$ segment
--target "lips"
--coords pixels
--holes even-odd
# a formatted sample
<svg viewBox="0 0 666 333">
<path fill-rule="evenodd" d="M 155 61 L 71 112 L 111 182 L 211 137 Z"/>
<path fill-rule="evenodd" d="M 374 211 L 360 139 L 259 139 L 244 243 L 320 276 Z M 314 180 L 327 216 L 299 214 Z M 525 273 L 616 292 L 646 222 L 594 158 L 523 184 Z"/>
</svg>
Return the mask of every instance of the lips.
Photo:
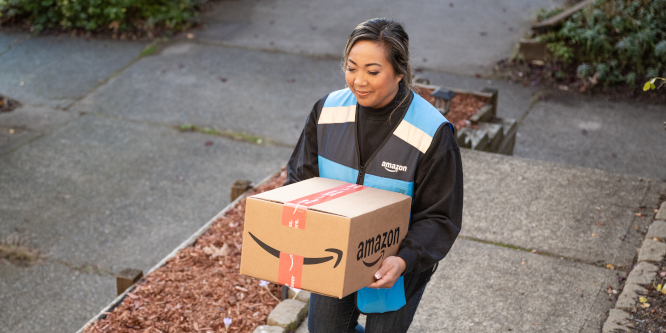
<svg viewBox="0 0 666 333">
<path fill-rule="evenodd" d="M 371 92 L 366 92 L 358 91 L 357 89 L 356 93 L 360 96 L 358 97 L 365 97 L 369 95 L 370 93 Z"/>
</svg>

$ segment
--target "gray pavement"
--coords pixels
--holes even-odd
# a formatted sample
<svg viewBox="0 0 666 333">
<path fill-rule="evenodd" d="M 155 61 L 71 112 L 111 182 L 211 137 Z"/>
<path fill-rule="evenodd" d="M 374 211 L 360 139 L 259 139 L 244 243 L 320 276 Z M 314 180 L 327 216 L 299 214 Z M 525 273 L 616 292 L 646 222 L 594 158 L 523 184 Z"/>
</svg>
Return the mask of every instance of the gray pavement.
<svg viewBox="0 0 666 333">
<path fill-rule="evenodd" d="M 666 120 L 666 104 L 651 104 L 632 101 L 625 102 L 609 101 L 600 97 L 591 97 L 559 92 L 552 93 L 547 100 L 536 104 L 527 116 L 519 129 L 520 136 L 517 137 L 514 155 L 559 163 L 571 164 L 629 174 L 645 177 L 662 183 L 666 182 L 666 132 L 663 125 Z"/>
<path fill-rule="evenodd" d="M 442 262 L 427 287 L 409 332 L 599 332 L 606 318 L 597 314 L 607 310 L 613 305 L 606 294 L 607 285 L 617 288 L 617 278 L 614 271 L 589 265 L 574 263 L 559 259 L 462 239 L 457 241 L 449 255 Z M 599 306 L 601 311 L 589 311 Z"/>
<path fill-rule="evenodd" d="M 64 108 L 87 93 L 136 58 L 148 43 L 146 42 L 85 39 L 67 36 L 32 37 L 28 34 L 0 34 L 0 45 L 3 51 L 7 45 L 14 44 L 11 50 L 3 56 L 0 62 L 0 89 L 1 93 L 20 101 L 36 105 L 44 105 L 57 108 Z"/>
<path fill-rule="evenodd" d="M 268 53 L 198 44 L 184 41 L 167 47 L 158 55 L 143 58 L 106 84 L 84 98 L 70 109 L 76 112 L 98 112 L 123 118 L 173 125 L 188 123 L 222 130 L 246 133 L 269 138 L 291 145 L 295 145 L 309 111 L 317 100 L 331 91 L 343 88 L 345 83 L 342 71 L 335 61 L 322 61 L 285 54 Z"/>
<path fill-rule="evenodd" d="M 488 74 L 494 61 L 510 55 L 515 44 L 528 30 L 536 8 L 563 4 L 564 0 L 504 0 L 452 0 L 448 1 L 424 0 L 407 2 L 396 0 L 384 1 L 350 2 L 341 0 L 329 1 L 283 0 L 261 1 L 223 1 L 217 8 L 204 16 L 208 27 L 198 35 L 206 40 L 227 45 L 258 50 L 275 51 L 339 60 L 347 38 L 357 24 L 372 17 L 392 17 L 403 23 L 410 36 L 410 47 L 415 67 L 442 71 L 463 75 Z"/>
<path fill-rule="evenodd" d="M 114 274 L 126 267 L 149 269 L 228 203 L 229 185 L 238 178 L 257 181 L 285 164 L 312 104 L 323 95 L 344 85 L 339 59 L 347 36 L 359 21 L 384 14 L 402 20 L 411 36 L 415 67 L 434 84 L 467 89 L 494 87 L 500 90 L 498 115 L 522 120 L 515 158 L 463 150 L 465 181 L 464 225 L 461 237 L 431 283 L 413 325 L 413 331 L 493 331 L 511 328 L 513 332 L 598 332 L 612 301 L 602 289 L 617 282 L 614 271 L 603 268 L 606 264 L 628 265 L 636 254 L 635 249 L 652 217 L 636 218 L 639 206 L 650 212 L 666 189 L 661 179 L 666 158 L 663 131 L 656 135 L 663 106 L 612 102 L 570 94 L 560 95 L 487 77 L 494 61 L 508 56 L 538 6 L 551 6 L 551 1 L 463 1 L 408 3 L 395 1 L 358 3 L 349 11 L 341 1 L 326 2 L 246 0 L 218 2 L 205 16 L 207 24 L 190 40 L 178 35 L 154 56 L 138 56 L 148 41 L 128 42 L 61 37 L 31 37 L 24 34 L 0 34 L 0 49 L 18 38 L 25 40 L 0 58 L 0 93 L 20 101 L 23 107 L 0 116 L 0 238 L 16 232 L 44 254 L 43 263 L 27 267 L 0 263 L 0 332 L 73 332 L 115 297 Z M 180 132 L 173 128 L 186 123 L 265 138 L 276 143 L 259 145 L 198 133 Z M 549 93 L 546 102 L 533 97 Z"/>
<path fill-rule="evenodd" d="M 639 207 L 656 206 L 655 200 L 666 190 L 666 184 L 661 182 L 649 183 L 635 176 L 615 174 L 605 171 L 564 165 L 519 158 L 507 158 L 502 155 L 463 151 L 465 179 L 465 206 L 463 212 L 464 226 L 461 235 L 485 241 L 501 243 L 587 262 L 629 266 L 636 254 L 631 248 L 640 247 L 644 234 L 627 231 L 637 224 L 643 230 L 650 220 L 634 216 Z"/>
</svg>

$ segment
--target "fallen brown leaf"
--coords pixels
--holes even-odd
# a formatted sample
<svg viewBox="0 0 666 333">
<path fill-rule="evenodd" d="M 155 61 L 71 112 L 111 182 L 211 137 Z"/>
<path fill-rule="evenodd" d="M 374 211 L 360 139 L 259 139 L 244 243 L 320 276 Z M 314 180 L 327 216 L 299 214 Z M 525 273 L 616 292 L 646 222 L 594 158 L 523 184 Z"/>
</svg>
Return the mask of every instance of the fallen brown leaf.
<svg viewBox="0 0 666 333">
<path fill-rule="evenodd" d="M 210 256 L 210 258 L 224 257 L 228 255 L 231 252 L 229 247 L 226 243 L 220 248 L 218 248 L 213 245 L 212 244 L 204 248 L 203 247 L 204 254 L 205 253 Z"/>
</svg>

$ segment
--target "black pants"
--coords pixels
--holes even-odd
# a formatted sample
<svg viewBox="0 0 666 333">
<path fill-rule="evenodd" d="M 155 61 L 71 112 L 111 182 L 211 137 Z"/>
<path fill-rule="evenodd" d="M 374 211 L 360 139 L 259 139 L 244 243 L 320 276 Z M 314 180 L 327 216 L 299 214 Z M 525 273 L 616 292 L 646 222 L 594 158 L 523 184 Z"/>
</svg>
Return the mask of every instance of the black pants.
<svg viewBox="0 0 666 333">
<path fill-rule="evenodd" d="M 358 323 L 358 318 L 360 314 L 356 306 L 356 292 L 341 299 L 314 294 L 311 295 L 309 306 L 308 329 L 310 333 L 348 333 L 357 332 L 356 327 Z M 414 291 L 407 300 L 406 305 L 396 311 L 379 314 L 368 314 L 367 317 L 365 331 L 369 333 L 390 332 L 407 332 L 427 284 L 423 284 L 423 286 Z"/>
</svg>

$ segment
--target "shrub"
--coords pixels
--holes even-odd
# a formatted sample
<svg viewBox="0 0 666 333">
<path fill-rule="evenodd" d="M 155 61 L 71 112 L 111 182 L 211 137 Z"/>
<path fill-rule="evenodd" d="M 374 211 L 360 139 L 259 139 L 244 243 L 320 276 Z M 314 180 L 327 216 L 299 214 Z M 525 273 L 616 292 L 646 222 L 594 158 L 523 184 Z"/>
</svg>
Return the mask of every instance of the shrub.
<svg viewBox="0 0 666 333">
<path fill-rule="evenodd" d="M 625 83 L 635 88 L 637 81 L 658 76 L 666 76 L 666 0 L 595 0 L 592 4 L 564 21 L 559 29 L 537 36 L 538 41 L 546 42 L 553 59 L 576 70 L 577 75 L 583 80 L 594 76 L 594 80 L 604 84 Z M 537 15 L 542 18 L 550 17 L 560 9 L 547 12 L 542 11 Z"/>
<path fill-rule="evenodd" d="M 0 24 L 15 23 L 26 20 L 31 24 L 31 30 L 39 32 L 45 29 L 60 29 L 64 30 L 81 29 L 88 31 L 98 31 L 111 28 L 116 32 L 143 31 L 151 31 L 157 28 L 164 28 L 170 30 L 179 30 L 189 27 L 198 22 L 199 18 L 196 10 L 205 0 L 0 0 Z"/>
</svg>

